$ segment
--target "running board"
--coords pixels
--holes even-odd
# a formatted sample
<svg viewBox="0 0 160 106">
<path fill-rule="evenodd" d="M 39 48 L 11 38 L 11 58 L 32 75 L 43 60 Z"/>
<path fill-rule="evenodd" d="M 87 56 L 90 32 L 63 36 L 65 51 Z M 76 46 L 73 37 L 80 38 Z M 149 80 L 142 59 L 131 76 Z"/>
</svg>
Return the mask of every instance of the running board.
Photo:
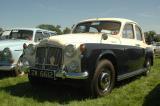
<svg viewBox="0 0 160 106">
<path fill-rule="evenodd" d="M 146 71 L 146 68 L 142 68 L 142 69 L 137 70 L 133 72 L 128 73 L 121 75 L 120 74 L 117 78 L 117 81 L 119 81 L 132 77 L 136 75 L 138 75 Z"/>
</svg>

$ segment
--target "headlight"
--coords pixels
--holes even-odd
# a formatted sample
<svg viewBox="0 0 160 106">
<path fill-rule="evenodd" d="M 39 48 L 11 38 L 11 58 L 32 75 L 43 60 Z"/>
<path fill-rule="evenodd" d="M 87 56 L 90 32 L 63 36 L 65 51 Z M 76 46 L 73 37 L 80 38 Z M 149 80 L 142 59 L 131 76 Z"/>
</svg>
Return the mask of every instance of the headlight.
<svg viewBox="0 0 160 106">
<path fill-rule="evenodd" d="M 78 66 L 79 68 L 78 62 L 74 61 L 71 62 L 71 63 L 67 65 L 67 67 L 68 71 L 74 72 L 72 71 L 78 71 Z"/>
<path fill-rule="evenodd" d="M 35 46 L 33 44 L 29 44 L 27 48 L 25 50 L 24 48 L 24 53 L 28 55 L 33 55 L 35 52 Z"/>
<path fill-rule="evenodd" d="M 2 52 L 2 54 L 4 57 L 11 58 L 12 56 L 11 52 L 9 48 L 5 48 Z"/>
<path fill-rule="evenodd" d="M 66 46 L 65 51 L 65 55 L 69 57 L 70 57 L 74 56 L 75 52 L 75 46 L 71 44 L 70 44 Z"/>
</svg>

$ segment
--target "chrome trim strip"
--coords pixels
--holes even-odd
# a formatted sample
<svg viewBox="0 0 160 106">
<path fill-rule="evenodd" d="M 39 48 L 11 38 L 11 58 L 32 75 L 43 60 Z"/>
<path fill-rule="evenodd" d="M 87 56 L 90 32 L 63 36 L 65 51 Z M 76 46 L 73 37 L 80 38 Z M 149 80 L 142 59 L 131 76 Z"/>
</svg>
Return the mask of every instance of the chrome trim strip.
<svg viewBox="0 0 160 106">
<path fill-rule="evenodd" d="M 119 81 L 126 79 L 130 77 L 132 77 L 141 73 L 145 72 L 146 70 L 146 68 L 142 68 L 142 69 L 137 70 L 133 72 L 128 73 L 121 75 L 118 76 L 117 79 Z"/>
<path fill-rule="evenodd" d="M 23 51 L 23 49 L 18 49 L 20 50 L 13 50 L 16 51 Z"/>
</svg>

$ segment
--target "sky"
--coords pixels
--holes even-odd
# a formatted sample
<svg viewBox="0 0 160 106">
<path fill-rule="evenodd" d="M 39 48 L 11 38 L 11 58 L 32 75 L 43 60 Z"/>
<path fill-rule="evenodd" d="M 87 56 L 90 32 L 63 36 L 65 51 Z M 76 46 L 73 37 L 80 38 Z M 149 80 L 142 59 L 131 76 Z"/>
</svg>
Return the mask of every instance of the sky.
<svg viewBox="0 0 160 106">
<path fill-rule="evenodd" d="M 153 30 L 160 34 L 160 0 L 0 0 L 0 27 L 4 28 L 4 29 L 16 27 L 35 27 L 40 24 L 50 24 L 57 25 L 57 24 L 62 26 L 62 28 L 66 27 L 70 27 L 80 21 L 86 19 L 91 18 L 110 17 L 125 18 L 133 20 L 140 24 L 143 30 L 148 31 Z"/>
</svg>

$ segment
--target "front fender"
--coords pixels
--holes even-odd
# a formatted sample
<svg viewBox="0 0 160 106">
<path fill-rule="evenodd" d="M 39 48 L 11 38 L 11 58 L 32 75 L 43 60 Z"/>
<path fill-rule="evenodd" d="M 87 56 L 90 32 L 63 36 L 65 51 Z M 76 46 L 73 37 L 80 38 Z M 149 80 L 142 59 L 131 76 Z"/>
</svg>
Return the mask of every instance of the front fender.
<svg viewBox="0 0 160 106">
<path fill-rule="evenodd" d="M 114 56 L 112 57 L 116 58 L 116 56 L 114 52 L 110 50 L 104 50 L 106 51 L 102 51 L 102 52 L 97 59 L 96 63 L 98 64 L 98 63 L 101 59 L 106 58 L 109 56 Z"/>
<path fill-rule="evenodd" d="M 13 50 L 12 53 L 12 59 L 14 60 L 14 64 L 16 64 L 18 61 L 23 52 L 23 50 Z"/>
</svg>

